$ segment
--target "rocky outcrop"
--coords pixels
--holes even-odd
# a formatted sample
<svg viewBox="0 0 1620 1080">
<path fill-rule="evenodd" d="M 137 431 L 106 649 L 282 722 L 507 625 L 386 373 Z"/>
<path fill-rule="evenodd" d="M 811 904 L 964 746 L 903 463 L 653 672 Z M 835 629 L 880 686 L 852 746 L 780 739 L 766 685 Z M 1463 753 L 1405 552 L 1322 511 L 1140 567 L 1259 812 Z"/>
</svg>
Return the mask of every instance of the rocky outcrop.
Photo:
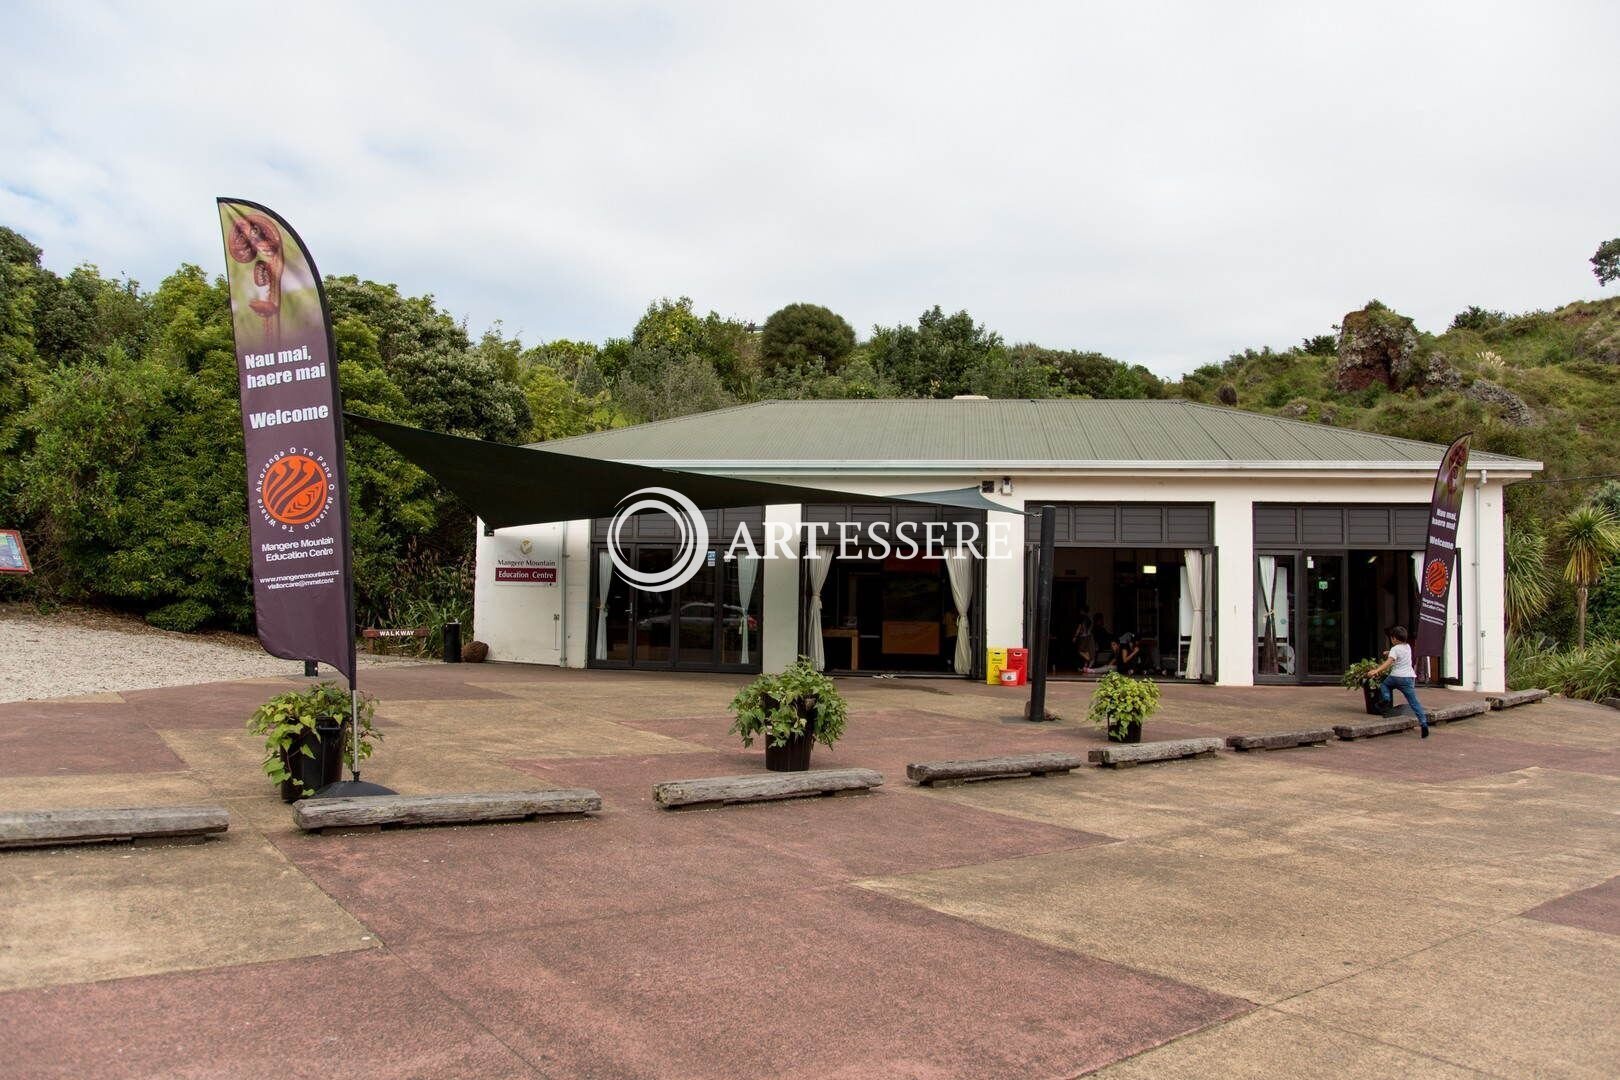
<svg viewBox="0 0 1620 1080">
<path fill-rule="evenodd" d="M 1402 375 L 1409 376 L 1419 358 L 1419 339 L 1413 321 L 1375 302 L 1363 309 L 1345 315 L 1342 321 L 1337 360 L 1333 375 L 1334 387 L 1341 392 L 1357 391 L 1376 384 L 1391 388 L 1407 384 Z"/>
<path fill-rule="evenodd" d="M 1536 415 L 1529 405 L 1515 393 L 1487 379 L 1476 379 L 1465 392 L 1465 396 L 1486 405 L 1499 408 L 1504 421 L 1513 427 L 1529 427 L 1536 423 Z"/>
<path fill-rule="evenodd" d="M 1468 381 L 1458 372 L 1444 353 L 1435 352 L 1425 356 L 1415 355 L 1396 372 L 1398 385 L 1415 387 L 1421 393 L 1462 390 Z"/>
<path fill-rule="evenodd" d="M 1611 365 L 1620 365 L 1620 321 L 1594 321 L 1579 333 L 1574 342 L 1573 351 L 1575 358 Z"/>
</svg>

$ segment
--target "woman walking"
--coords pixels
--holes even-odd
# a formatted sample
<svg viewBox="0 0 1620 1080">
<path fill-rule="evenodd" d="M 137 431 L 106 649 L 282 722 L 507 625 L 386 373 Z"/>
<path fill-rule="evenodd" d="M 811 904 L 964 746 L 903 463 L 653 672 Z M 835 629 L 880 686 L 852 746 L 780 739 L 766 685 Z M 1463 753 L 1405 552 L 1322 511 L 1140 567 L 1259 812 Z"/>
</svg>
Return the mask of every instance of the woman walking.
<svg viewBox="0 0 1620 1080">
<path fill-rule="evenodd" d="M 1395 625 L 1388 632 L 1391 645 L 1384 661 L 1370 673 L 1374 679 L 1387 674 L 1379 689 L 1381 705 L 1385 710 L 1393 706 L 1393 691 L 1399 690 L 1418 719 L 1422 738 L 1429 737 L 1428 717 L 1416 694 L 1415 683 L 1415 670 L 1408 631 L 1403 625 Z"/>
</svg>

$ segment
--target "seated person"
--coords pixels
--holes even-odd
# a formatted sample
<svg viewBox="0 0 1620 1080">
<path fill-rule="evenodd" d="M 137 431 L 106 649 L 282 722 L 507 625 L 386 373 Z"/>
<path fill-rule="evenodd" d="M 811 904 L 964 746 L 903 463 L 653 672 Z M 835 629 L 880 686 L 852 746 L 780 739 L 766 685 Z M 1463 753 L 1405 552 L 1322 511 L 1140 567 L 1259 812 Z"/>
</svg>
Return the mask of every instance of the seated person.
<svg viewBox="0 0 1620 1080">
<path fill-rule="evenodd" d="M 1118 666 L 1121 673 L 1131 676 L 1139 676 L 1145 672 L 1146 664 L 1141 644 L 1133 633 L 1127 632 L 1119 636 L 1118 643 Z"/>
</svg>

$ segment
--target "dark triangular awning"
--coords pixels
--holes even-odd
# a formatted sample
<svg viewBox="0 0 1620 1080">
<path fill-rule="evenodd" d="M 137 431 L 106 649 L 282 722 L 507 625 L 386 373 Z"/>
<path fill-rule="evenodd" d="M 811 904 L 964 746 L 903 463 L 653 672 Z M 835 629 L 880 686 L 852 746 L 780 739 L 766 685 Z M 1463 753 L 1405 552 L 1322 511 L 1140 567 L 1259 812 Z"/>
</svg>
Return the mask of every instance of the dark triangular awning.
<svg viewBox="0 0 1620 1080">
<path fill-rule="evenodd" d="M 491 528 L 613 516 L 624 497 L 649 486 L 674 489 L 704 510 L 787 503 L 917 503 L 978 511 L 1023 512 L 986 500 L 976 488 L 887 496 L 771 482 L 617 462 L 442 434 L 345 412 L 345 423 L 386 443 L 439 482 Z"/>
</svg>

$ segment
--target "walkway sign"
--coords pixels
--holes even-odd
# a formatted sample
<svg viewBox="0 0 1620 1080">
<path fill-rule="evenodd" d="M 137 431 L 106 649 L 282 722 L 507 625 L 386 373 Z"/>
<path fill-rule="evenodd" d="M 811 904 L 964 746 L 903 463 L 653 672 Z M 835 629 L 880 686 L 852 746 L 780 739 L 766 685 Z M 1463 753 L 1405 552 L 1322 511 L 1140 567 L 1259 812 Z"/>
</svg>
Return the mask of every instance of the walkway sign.
<svg viewBox="0 0 1620 1080">
<path fill-rule="evenodd" d="M 1456 537 L 1470 445 L 1471 434 L 1465 434 L 1450 445 L 1438 469 L 1430 507 L 1426 547 L 1418 586 L 1419 594 L 1416 640 L 1413 646 L 1414 656 L 1433 657 L 1443 656 L 1447 627 L 1448 595 L 1454 579 L 1456 560 Z"/>
<path fill-rule="evenodd" d="M 31 573 L 31 566 L 21 534 L 18 530 L 12 529 L 0 530 L 0 573 L 21 575 Z"/>
<path fill-rule="evenodd" d="M 218 206 L 225 246 L 236 347 L 246 460 L 253 589 L 257 635 L 266 651 L 282 658 L 323 661 L 345 675 L 354 688 L 355 644 L 347 495 L 340 398 L 330 323 L 320 274 L 295 230 L 268 208 L 240 199 L 221 199 Z"/>
</svg>

